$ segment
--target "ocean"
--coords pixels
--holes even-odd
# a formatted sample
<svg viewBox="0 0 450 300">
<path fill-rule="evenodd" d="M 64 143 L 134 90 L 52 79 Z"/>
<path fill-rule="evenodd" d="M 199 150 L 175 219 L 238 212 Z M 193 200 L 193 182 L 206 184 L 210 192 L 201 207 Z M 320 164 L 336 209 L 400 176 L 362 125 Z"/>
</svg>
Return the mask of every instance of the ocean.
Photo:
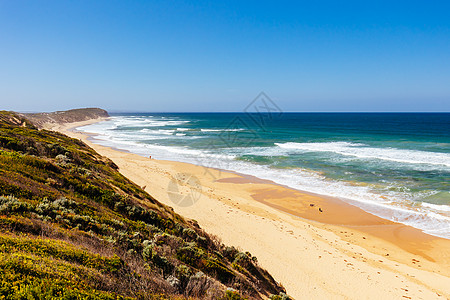
<svg viewBox="0 0 450 300">
<path fill-rule="evenodd" d="M 159 159 L 187 162 L 252 175 L 300 190 L 337 197 L 381 217 L 413 226 L 433 235 L 450 239 L 450 113 L 286 113 L 280 114 L 254 113 L 124 113 L 113 114 L 110 120 L 78 128 L 82 131 L 94 133 L 93 141 L 100 144 Z"/>
</svg>

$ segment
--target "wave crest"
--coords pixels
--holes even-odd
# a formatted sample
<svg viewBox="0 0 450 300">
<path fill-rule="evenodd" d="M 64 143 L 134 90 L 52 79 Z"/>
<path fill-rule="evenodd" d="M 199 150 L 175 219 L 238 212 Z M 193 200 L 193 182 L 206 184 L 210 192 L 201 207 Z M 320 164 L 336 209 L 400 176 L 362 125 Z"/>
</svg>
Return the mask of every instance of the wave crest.
<svg viewBox="0 0 450 300">
<path fill-rule="evenodd" d="M 359 159 L 372 159 L 390 161 L 394 162 L 412 164 L 422 164 L 440 166 L 450 167 L 450 153 L 431 152 L 393 148 L 381 148 L 371 147 L 364 144 L 344 142 L 304 143 L 286 142 L 288 143 L 275 143 L 275 145 L 283 149 L 301 152 L 330 152 L 345 156 L 355 157 Z"/>
</svg>

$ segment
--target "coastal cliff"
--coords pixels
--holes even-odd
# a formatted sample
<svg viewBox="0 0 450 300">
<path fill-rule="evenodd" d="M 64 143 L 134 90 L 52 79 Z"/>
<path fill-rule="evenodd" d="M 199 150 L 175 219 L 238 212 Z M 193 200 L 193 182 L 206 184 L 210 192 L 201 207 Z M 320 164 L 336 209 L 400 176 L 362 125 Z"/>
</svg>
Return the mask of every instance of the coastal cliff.
<svg viewBox="0 0 450 300">
<path fill-rule="evenodd" d="M 215 237 L 202 230 L 195 221 L 185 219 L 163 204 L 118 172 L 118 167 L 109 159 L 100 155 L 81 141 L 57 132 L 37 129 L 46 123 L 60 123 L 78 121 L 107 116 L 107 112 L 99 109 L 82 109 L 64 112 L 21 115 L 11 112 L 0 112 L 0 298 L 15 299 L 36 295 L 42 298 L 62 298 L 117 299 L 123 297 L 134 299 L 183 299 L 187 298 L 216 299 L 268 299 L 286 299 L 284 288 L 266 271 L 258 266 L 257 259 L 249 253 L 224 245 Z"/>
</svg>

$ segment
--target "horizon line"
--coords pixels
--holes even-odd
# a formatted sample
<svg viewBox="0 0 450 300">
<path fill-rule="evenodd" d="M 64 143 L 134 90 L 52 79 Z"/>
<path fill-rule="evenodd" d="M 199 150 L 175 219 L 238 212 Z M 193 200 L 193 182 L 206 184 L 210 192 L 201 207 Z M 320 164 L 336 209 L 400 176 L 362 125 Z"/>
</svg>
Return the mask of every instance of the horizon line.
<svg viewBox="0 0 450 300">
<path fill-rule="evenodd" d="M 271 113 L 275 114 L 292 113 L 441 113 L 443 114 L 450 113 L 450 111 L 290 111 L 268 112 L 260 112 L 252 111 L 254 112 L 232 111 L 135 111 L 115 110 L 111 110 L 103 109 L 106 111 L 113 114 L 122 113 L 130 113 L 128 114 L 137 113 L 240 113 L 245 114 L 249 113 L 253 114 L 258 113 L 267 113 L 265 114 Z M 73 109 L 71 108 L 65 110 L 43 111 L 16 111 L 10 110 L 14 112 L 27 114 L 25 113 L 49 113 L 59 111 L 67 111 Z M 78 108 L 72 108 L 77 110 Z"/>
</svg>

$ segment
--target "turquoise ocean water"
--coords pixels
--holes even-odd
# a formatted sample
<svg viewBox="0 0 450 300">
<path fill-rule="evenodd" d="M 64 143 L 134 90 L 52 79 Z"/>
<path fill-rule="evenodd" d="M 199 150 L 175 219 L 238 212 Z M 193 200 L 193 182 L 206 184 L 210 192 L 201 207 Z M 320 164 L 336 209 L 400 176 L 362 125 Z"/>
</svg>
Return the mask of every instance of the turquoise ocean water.
<svg viewBox="0 0 450 300">
<path fill-rule="evenodd" d="M 79 130 L 96 134 L 94 142 L 155 158 L 180 161 L 235 171 L 256 176 L 298 189 L 337 197 L 382 217 L 417 227 L 433 235 L 450 238 L 450 113 L 284 113 L 276 116 L 269 114 L 221 113 L 138 113 L 132 114 L 114 114 L 110 120 L 79 128 Z"/>
</svg>

